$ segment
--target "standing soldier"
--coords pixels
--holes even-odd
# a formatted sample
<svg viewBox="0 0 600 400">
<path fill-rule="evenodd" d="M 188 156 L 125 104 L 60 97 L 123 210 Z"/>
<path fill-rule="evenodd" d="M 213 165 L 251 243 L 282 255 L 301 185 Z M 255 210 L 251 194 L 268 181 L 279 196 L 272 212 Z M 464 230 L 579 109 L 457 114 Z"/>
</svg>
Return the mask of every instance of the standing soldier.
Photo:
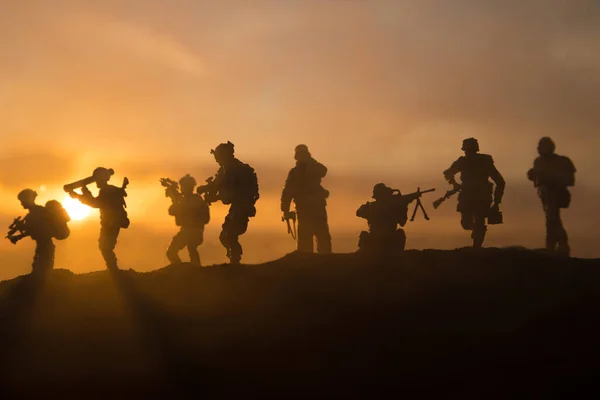
<svg viewBox="0 0 600 400">
<path fill-rule="evenodd" d="M 326 206 L 326 200 L 330 193 L 322 187 L 321 180 L 327 175 L 327 168 L 313 158 L 306 145 L 301 144 L 295 147 L 296 166 L 290 170 L 281 197 L 281 209 L 284 221 L 295 218 L 294 212 L 290 212 L 290 204 L 293 199 L 296 208 L 298 220 L 298 239 L 297 249 L 301 252 L 313 253 L 313 235 L 317 240 L 317 252 L 322 253 L 332 253 L 331 238 L 328 225 Z"/>
<path fill-rule="evenodd" d="M 209 203 L 221 200 L 223 204 L 230 205 L 229 211 L 222 226 L 222 230 L 219 238 L 221 243 L 227 250 L 226 254 L 232 264 L 239 264 L 243 253 L 241 244 L 239 242 L 239 236 L 246 232 L 250 218 L 256 215 L 255 204 L 259 197 L 257 176 L 253 168 L 234 157 L 234 144 L 228 141 L 219 145 L 211 151 L 220 167 L 215 177 L 207 180 L 208 184 L 197 188 L 198 194 L 206 193 L 205 200 Z"/>
<path fill-rule="evenodd" d="M 208 205 L 204 200 L 201 195 L 195 193 L 196 181 L 193 177 L 188 174 L 179 180 L 179 185 L 181 192 L 177 189 L 177 183 L 167 179 L 161 179 L 161 183 L 166 187 L 166 196 L 171 197 L 172 205 L 168 208 L 169 215 L 174 216 L 176 225 L 180 227 L 179 231 L 173 238 L 166 253 L 167 257 L 172 264 L 181 263 L 181 260 L 178 254 L 184 247 L 187 247 L 190 259 L 190 263 L 199 266 L 201 265 L 199 253 L 197 248 L 203 243 L 204 226 L 209 222 L 210 217 Z"/>
<path fill-rule="evenodd" d="M 443 173 L 446 180 L 459 190 L 457 211 L 461 213 L 461 224 L 464 230 L 472 230 L 473 248 L 481 248 L 486 234 L 486 217 L 500 215 L 499 208 L 504 192 L 505 182 L 499 171 L 495 167 L 492 157 L 486 154 L 479 154 L 479 145 L 474 137 L 463 140 L 462 150 L 466 153 L 458 159 Z M 455 176 L 460 173 L 461 184 L 456 183 Z M 490 177 L 496 185 L 494 191 Z"/>
<path fill-rule="evenodd" d="M 53 233 L 51 228 L 52 224 L 50 216 L 46 208 L 35 203 L 37 193 L 31 189 L 24 189 L 17 195 L 22 207 L 29 212 L 24 219 L 17 218 L 11 226 L 7 238 L 14 244 L 25 237 L 29 236 L 36 242 L 36 246 L 32 269 L 32 274 L 38 275 L 53 269 L 54 264 L 55 246 L 52 241 Z"/>
<path fill-rule="evenodd" d="M 97 186 L 100 190 L 98 196 L 94 197 L 86 185 L 82 186 L 82 194 L 78 194 L 72 190 L 69 193 L 71 197 L 78 199 L 84 204 L 100 210 L 100 221 L 101 227 L 99 241 L 99 248 L 109 270 L 118 270 L 117 259 L 114 251 L 121 228 L 125 229 L 129 227 L 130 222 L 127 216 L 125 197 L 127 196 L 126 189 L 128 182 L 126 177 L 122 187 L 118 187 L 108 184 L 113 171 L 100 167 L 94 170 L 91 178 L 95 181 Z"/>
<path fill-rule="evenodd" d="M 571 198 L 568 187 L 574 185 L 576 168 L 568 157 L 555 154 L 555 144 L 550 137 L 544 137 L 539 141 L 538 148 L 539 157 L 534 162 L 533 168 L 528 171 L 528 178 L 534 182 L 534 186 L 538 189 L 538 194 L 541 199 L 546 219 L 546 248 L 568 256 L 570 252 L 567 233 L 563 225 L 560 215 L 560 208 L 568 208 Z"/>
</svg>

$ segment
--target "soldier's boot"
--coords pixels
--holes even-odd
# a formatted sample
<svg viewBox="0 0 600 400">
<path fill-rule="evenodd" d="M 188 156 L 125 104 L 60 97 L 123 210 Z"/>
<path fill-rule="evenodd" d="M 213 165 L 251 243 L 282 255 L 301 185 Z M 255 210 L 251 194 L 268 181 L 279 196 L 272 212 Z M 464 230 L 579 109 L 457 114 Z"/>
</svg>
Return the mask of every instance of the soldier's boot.
<svg viewBox="0 0 600 400">
<path fill-rule="evenodd" d="M 114 251 L 110 250 L 102 250 L 102 255 L 105 261 L 107 268 L 108 269 L 112 271 L 118 271 L 119 269 L 117 262 L 117 259 L 115 254 Z"/>
<path fill-rule="evenodd" d="M 188 251 L 190 259 L 190 263 L 197 266 L 201 266 L 200 256 L 198 251 L 196 247 L 190 246 L 192 247 L 188 247 Z"/>
<path fill-rule="evenodd" d="M 481 249 L 486 235 L 487 228 L 484 224 L 484 226 L 477 227 L 477 226 L 473 229 L 471 237 L 472 237 L 473 241 L 473 248 L 476 249 Z"/>
</svg>

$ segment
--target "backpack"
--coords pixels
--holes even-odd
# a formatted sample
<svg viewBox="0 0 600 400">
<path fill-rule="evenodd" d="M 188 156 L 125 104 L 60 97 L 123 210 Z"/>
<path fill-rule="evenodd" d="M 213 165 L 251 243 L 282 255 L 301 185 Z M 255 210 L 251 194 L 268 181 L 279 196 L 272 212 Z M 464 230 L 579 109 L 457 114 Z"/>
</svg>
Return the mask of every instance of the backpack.
<svg viewBox="0 0 600 400">
<path fill-rule="evenodd" d="M 60 202 L 56 200 L 51 200 L 46 203 L 45 208 L 48 215 L 49 222 L 51 227 L 51 233 L 53 238 L 60 240 L 64 240 L 69 237 L 70 233 L 70 229 L 67 224 L 71 219 L 69 215 Z"/>
</svg>

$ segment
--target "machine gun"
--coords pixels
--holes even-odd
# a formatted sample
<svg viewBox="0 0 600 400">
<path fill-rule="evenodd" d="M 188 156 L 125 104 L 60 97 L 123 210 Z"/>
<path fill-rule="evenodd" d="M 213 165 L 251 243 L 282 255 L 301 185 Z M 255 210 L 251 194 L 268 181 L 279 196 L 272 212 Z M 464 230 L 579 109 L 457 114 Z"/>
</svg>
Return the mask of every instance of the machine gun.
<svg viewBox="0 0 600 400">
<path fill-rule="evenodd" d="M 430 219 L 420 199 L 423 194 L 433 192 L 435 191 L 435 188 L 430 189 L 422 191 L 418 187 L 417 191 L 406 195 L 402 195 L 398 189 L 392 189 L 402 200 L 410 202 L 416 199 L 416 204 L 410 219 L 411 222 L 415 220 L 416 215 L 419 209 L 422 211 L 425 220 L 430 220 Z"/>
<path fill-rule="evenodd" d="M 197 194 L 204 195 L 204 199 L 209 206 L 212 202 L 218 201 L 217 194 L 217 188 L 214 177 L 210 177 L 205 180 L 206 184 L 204 185 L 199 185 L 196 189 Z"/>
<path fill-rule="evenodd" d="M 14 244 L 28 235 L 25 231 L 25 225 L 26 219 L 19 216 L 13 220 L 13 221 L 9 226 L 9 230 L 6 239 L 10 240 Z"/>
<path fill-rule="evenodd" d="M 450 198 L 461 190 L 460 186 L 457 186 L 452 189 L 446 192 L 445 195 L 433 202 L 433 206 L 435 210 L 436 209 L 444 202 L 448 199 Z"/>
<path fill-rule="evenodd" d="M 291 211 L 287 213 L 282 217 L 282 221 L 285 221 L 287 224 L 288 234 L 290 234 L 293 240 L 296 240 L 297 236 L 296 222 L 297 216 L 296 212 L 295 211 Z M 289 222 L 292 221 L 291 223 Z"/>
<path fill-rule="evenodd" d="M 173 201 L 177 200 L 181 195 L 179 191 L 179 186 L 178 182 L 174 181 L 169 178 L 160 178 L 160 182 L 162 186 L 166 188 L 165 191 L 165 195 L 166 197 L 170 197 Z"/>
</svg>

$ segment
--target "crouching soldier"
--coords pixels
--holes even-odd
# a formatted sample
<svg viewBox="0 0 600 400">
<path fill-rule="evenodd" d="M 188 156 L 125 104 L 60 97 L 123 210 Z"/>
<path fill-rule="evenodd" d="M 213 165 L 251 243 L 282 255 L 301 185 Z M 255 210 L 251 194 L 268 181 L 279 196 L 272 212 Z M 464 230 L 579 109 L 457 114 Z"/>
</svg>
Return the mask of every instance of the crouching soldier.
<svg viewBox="0 0 600 400">
<path fill-rule="evenodd" d="M 203 243 L 203 237 L 205 225 L 209 222 L 210 218 L 209 207 L 201 195 L 194 192 L 196 185 L 196 180 L 188 174 L 179 180 L 179 186 L 176 182 L 166 179 L 162 179 L 161 182 L 166 188 L 166 196 L 171 198 L 173 204 L 169 207 L 168 214 L 175 217 L 176 225 L 180 227 L 179 231 L 173 238 L 169 246 L 166 254 L 171 264 L 182 263 L 178 253 L 184 248 L 187 247 L 190 263 L 199 266 L 201 265 L 200 256 L 197 248 Z M 181 190 L 178 190 L 178 185 Z"/>
<path fill-rule="evenodd" d="M 423 192 L 417 192 L 409 195 L 403 196 L 396 190 L 389 187 L 382 183 L 374 185 L 372 197 L 376 200 L 373 202 L 368 202 L 364 204 L 357 210 L 356 215 L 367 220 L 369 228 L 368 232 L 365 231 L 361 232 L 359 240 L 359 252 L 366 253 L 378 256 L 388 256 L 398 254 L 404 251 L 406 244 L 406 236 L 404 230 L 397 226 L 403 227 L 406 223 L 408 219 L 408 205 L 413 201 L 419 198 Z"/>
</svg>

